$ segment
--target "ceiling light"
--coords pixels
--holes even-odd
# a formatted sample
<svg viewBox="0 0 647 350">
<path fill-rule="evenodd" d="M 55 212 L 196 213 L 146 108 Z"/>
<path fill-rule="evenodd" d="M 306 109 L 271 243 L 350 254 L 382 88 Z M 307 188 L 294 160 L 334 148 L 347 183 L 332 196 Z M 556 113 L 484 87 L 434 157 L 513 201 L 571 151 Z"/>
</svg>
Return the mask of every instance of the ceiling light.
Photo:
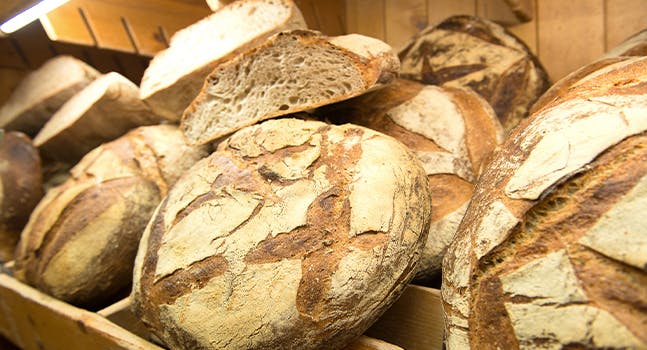
<svg viewBox="0 0 647 350">
<path fill-rule="evenodd" d="M 41 16 L 51 11 L 70 0 L 44 0 L 20 13 L 0 25 L 0 31 L 6 34 L 12 33 L 17 30 L 39 18 Z"/>
</svg>

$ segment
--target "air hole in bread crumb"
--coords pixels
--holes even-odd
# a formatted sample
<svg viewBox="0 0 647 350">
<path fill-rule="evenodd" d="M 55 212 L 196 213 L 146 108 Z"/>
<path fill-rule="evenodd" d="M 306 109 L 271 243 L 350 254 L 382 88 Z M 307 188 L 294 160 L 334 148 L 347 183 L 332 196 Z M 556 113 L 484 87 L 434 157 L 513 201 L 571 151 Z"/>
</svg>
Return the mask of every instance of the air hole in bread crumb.
<svg viewBox="0 0 647 350">
<path fill-rule="evenodd" d="M 303 57 L 298 57 L 293 60 L 293 64 L 296 65 L 302 64 L 305 60 L 305 58 Z"/>
<path fill-rule="evenodd" d="M 296 96 L 290 96 L 288 99 L 290 104 L 296 104 L 298 102 L 299 98 Z"/>
<path fill-rule="evenodd" d="M 281 111 L 289 109 L 289 106 L 285 104 L 281 105 L 279 108 L 279 110 L 283 110 Z"/>
</svg>

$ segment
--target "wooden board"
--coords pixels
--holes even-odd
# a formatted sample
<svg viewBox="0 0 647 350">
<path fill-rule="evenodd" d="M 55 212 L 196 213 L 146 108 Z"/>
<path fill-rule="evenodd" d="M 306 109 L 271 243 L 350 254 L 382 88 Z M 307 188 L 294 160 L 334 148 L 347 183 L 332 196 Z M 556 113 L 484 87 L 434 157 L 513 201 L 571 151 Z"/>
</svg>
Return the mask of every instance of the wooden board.
<svg viewBox="0 0 647 350">
<path fill-rule="evenodd" d="M 131 349 L 152 350 L 161 348 L 138 337 L 95 313 L 74 307 L 55 299 L 19 282 L 6 274 L 0 274 L 0 321 L 0 333 L 15 344 L 26 350 L 33 350 L 46 349 L 50 350 L 123 349 Z"/>
<path fill-rule="evenodd" d="M 427 11 L 428 22 L 430 25 L 434 25 L 450 16 L 463 14 L 466 15 L 476 15 L 476 0 L 460 0 L 448 1 L 428 0 Z"/>
<path fill-rule="evenodd" d="M 556 81 L 571 72 L 593 61 L 605 52 L 604 35 L 604 0 L 538 0 L 537 5 L 537 15 L 539 19 L 537 34 L 539 60 L 543 62 L 552 80 Z"/>
<path fill-rule="evenodd" d="M 348 33 L 358 33 L 384 40 L 385 40 L 385 0 L 346 0 L 346 9 L 347 27 Z"/>
<path fill-rule="evenodd" d="M 121 0 L 72 0 L 43 17 L 42 22 L 51 40 L 94 46 L 101 48 L 141 54 L 145 56 L 151 56 L 168 46 L 168 41 L 173 33 L 209 15 L 211 11 L 205 2 L 166 0 L 139 0 L 135 1 Z"/>
<path fill-rule="evenodd" d="M 139 319 L 131 313 L 129 300 L 125 299 L 95 313 L 72 306 L 42 293 L 16 280 L 12 277 L 0 271 L 0 335 L 26 350 L 70 350 L 101 349 L 105 350 L 122 349 L 160 350 L 160 347 L 144 339 L 149 337 L 148 331 L 144 328 Z M 439 290 L 411 285 L 406 288 L 402 296 L 363 337 L 362 337 L 343 350 L 379 350 L 424 349 L 429 350 L 442 349 L 442 317 Z"/>
<path fill-rule="evenodd" d="M 647 0 L 605 0 L 605 16 L 606 20 L 605 27 L 605 51 L 610 50 L 633 34 L 639 31 L 647 28 Z"/>
<path fill-rule="evenodd" d="M 385 23 L 386 41 L 398 51 L 402 49 L 412 38 L 418 32 L 426 28 L 428 24 L 427 11 L 427 0 L 386 0 L 385 5 Z"/>
<path fill-rule="evenodd" d="M 402 347 L 408 350 L 425 350 L 442 349 L 443 335 L 443 323 L 442 308 L 439 290 L 415 285 L 410 285 L 398 301 L 365 333 L 369 336 L 379 338 Z"/>
</svg>

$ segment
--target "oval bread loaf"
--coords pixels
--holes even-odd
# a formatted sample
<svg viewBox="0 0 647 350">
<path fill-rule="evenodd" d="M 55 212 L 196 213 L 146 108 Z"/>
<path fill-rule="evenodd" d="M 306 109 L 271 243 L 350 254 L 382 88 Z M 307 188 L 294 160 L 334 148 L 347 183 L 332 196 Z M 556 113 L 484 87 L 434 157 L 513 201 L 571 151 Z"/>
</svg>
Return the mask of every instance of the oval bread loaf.
<svg viewBox="0 0 647 350">
<path fill-rule="evenodd" d="M 42 127 L 49 119 L 68 99 L 88 85 L 101 74 L 96 70 L 82 61 L 70 56 L 57 56 L 45 62 L 42 66 L 25 77 L 0 109 L 0 128 L 7 130 L 20 131 L 34 137 Z"/>
<path fill-rule="evenodd" d="M 157 209 L 146 230 L 136 259 L 133 292 L 133 310 L 168 347 L 176 349 L 230 348 L 235 349 L 339 349 L 364 332 L 398 296 L 412 276 L 429 228 L 430 195 L 424 170 L 413 154 L 391 137 L 354 125 L 334 126 L 314 121 L 304 121 L 290 118 L 270 121 L 240 130 L 218 146 L 217 151 L 197 164 L 180 179 Z"/>
<path fill-rule="evenodd" d="M 15 277 L 53 296 L 76 305 L 90 307 L 103 306 L 130 285 L 132 278 L 132 269 L 139 239 L 155 207 L 166 193 L 169 186 L 177 180 L 181 173 L 207 154 L 205 147 L 191 147 L 184 144 L 181 134 L 176 126 L 160 125 L 135 129 L 117 140 L 103 145 L 90 152 L 71 170 L 72 176 L 61 185 L 50 189 L 36 208 L 22 234 L 16 254 Z"/>
<path fill-rule="evenodd" d="M 43 195 L 41 167 L 41 162 L 38 152 L 28 137 L 21 132 L 11 132 L 5 133 L 0 130 L 0 263 L 13 260 L 14 251 L 22 229 L 27 222 L 32 211 Z"/>
<path fill-rule="evenodd" d="M 158 116 L 154 115 L 139 97 L 139 90 L 136 85 L 118 73 L 111 72 L 98 78 L 72 97 L 53 115 L 34 139 L 34 143 L 45 157 L 50 159 L 68 162 L 74 164 L 88 152 L 105 142 L 111 141 L 138 126 L 158 124 L 161 120 Z"/>
<path fill-rule="evenodd" d="M 448 349 L 590 348 L 601 349 L 647 349 L 647 288 L 647 227 L 643 218 L 647 204 L 647 57 L 624 59 L 585 76 L 554 103 L 541 109 L 516 129 L 499 149 L 477 182 L 472 202 L 444 259 L 442 290 Z"/>
<path fill-rule="evenodd" d="M 428 177 L 432 200 L 432 217 L 429 235 L 418 268 L 416 279 L 419 284 L 440 274 L 444 252 L 451 241 L 470 201 L 473 183 L 485 158 L 503 139 L 503 130 L 490 105 L 476 93 L 468 89 L 425 85 L 399 78 L 396 82 L 381 89 L 344 102 L 323 108 L 317 113 L 337 123 L 349 122 L 367 127 L 394 137 L 410 148 L 421 161 Z"/>
<path fill-rule="evenodd" d="M 356 96 L 395 80 L 399 69 L 399 61 L 392 48 L 380 40 L 356 34 L 333 37 L 324 36 L 315 31 L 296 30 L 277 34 L 256 48 L 218 66 L 207 78 L 201 92 L 186 110 L 181 121 L 181 128 L 189 143 L 202 144 L 227 135 L 241 128 L 271 118 L 307 110 Z"/>
<path fill-rule="evenodd" d="M 528 115 L 528 110 L 534 102 L 549 86 L 548 76 L 538 60 L 522 41 L 499 25 L 490 21 L 471 16 L 453 16 L 420 32 L 399 55 L 402 64 L 401 77 L 421 81 L 427 84 L 464 87 L 472 88 L 491 104 L 507 133 Z"/>
</svg>

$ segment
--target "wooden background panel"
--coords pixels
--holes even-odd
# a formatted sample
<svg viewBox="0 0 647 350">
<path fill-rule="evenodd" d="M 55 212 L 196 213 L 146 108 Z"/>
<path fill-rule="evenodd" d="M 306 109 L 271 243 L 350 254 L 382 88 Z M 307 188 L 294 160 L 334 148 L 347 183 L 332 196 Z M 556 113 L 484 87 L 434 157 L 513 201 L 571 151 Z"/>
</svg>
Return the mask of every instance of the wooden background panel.
<svg viewBox="0 0 647 350">
<path fill-rule="evenodd" d="M 476 0 L 457 0 L 449 1 L 427 0 L 427 16 L 429 25 L 434 25 L 448 17 L 454 15 L 464 14 L 469 15 L 476 15 L 477 4 Z"/>
<path fill-rule="evenodd" d="M 507 27 L 507 29 L 521 39 L 528 47 L 534 54 L 537 54 L 537 24 L 538 26 L 537 13 L 536 8 L 538 0 L 531 0 L 530 9 L 531 18 L 530 21 L 524 23 L 514 24 Z"/>
<path fill-rule="evenodd" d="M 385 0 L 385 38 L 388 43 L 398 51 L 406 45 L 416 33 L 426 28 L 428 23 L 427 12 L 427 0 Z"/>
<path fill-rule="evenodd" d="M 554 81 L 583 66 L 597 59 L 605 51 L 604 36 L 604 0 L 538 0 L 537 5 L 537 16 L 539 20 L 537 31 L 537 47 L 540 61 L 544 63 L 550 77 Z"/>
<path fill-rule="evenodd" d="M 346 0 L 346 26 L 348 33 L 358 33 L 374 37 L 383 40 L 386 38 L 385 23 L 385 0 Z"/>
<path fill-rule="evenodd" d="M 643 29 L 647 29 L 647 0 L 605 0 L 605 7 L 606 20 L 605 27 L 605 46 L 606 50 L 610 50 L 630 36 Z"/>
</svg>

